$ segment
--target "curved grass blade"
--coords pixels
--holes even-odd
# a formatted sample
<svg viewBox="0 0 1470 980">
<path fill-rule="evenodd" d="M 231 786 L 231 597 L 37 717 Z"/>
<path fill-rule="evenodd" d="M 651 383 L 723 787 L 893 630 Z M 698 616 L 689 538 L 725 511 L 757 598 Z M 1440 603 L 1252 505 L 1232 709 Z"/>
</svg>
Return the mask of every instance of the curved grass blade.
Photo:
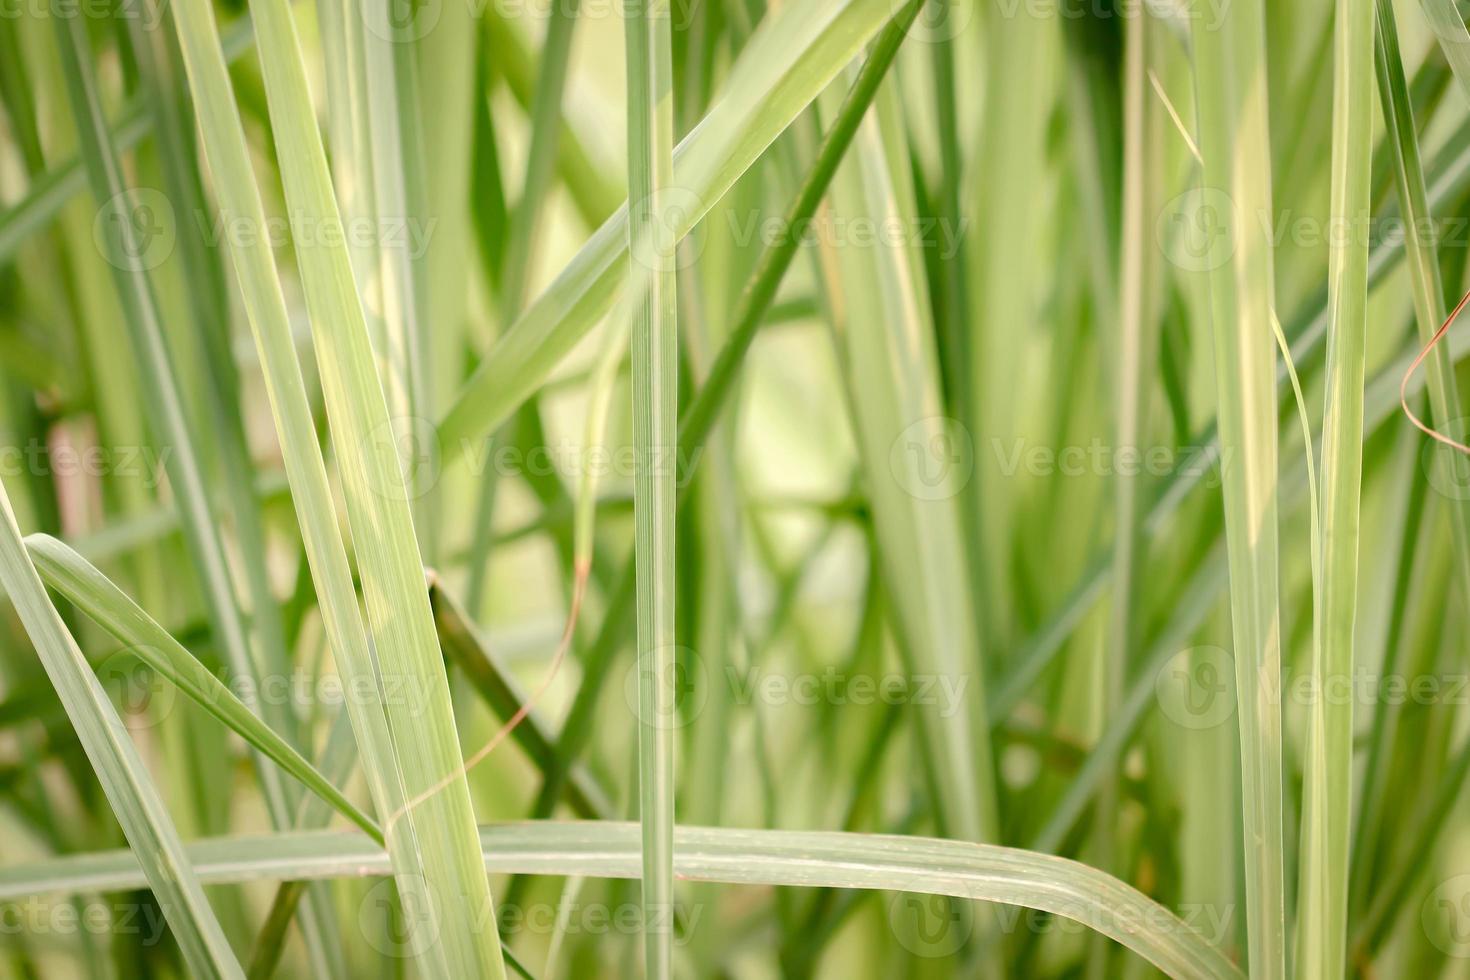
<svg viewBox="0 0 1470 980">
<path fill-rule="evenodd" d="M 133 850 L 130 859 L 140 887 L 153 888 L 192 973 L 201 978 L 241 978 L 243 973 L 191 867 L 191 863 L 144 764 L 101 685 L 52 604 L 35 569 L 28 558 L 5 488 L 0 487 L 0 584 L 8 594 L 60 698 Z"/>
<path fill-rule="evenodd" d="M 1107 935 L 1176 978 L 1238 978 L 1241 973 L 1200 935 L 1167 909 L 1118 879 L 1074 861 L 1028 851 L 969 842 L 876 834 L 680 827 L 675 832 L 675 870 L 681 879 L 741 884 L 907 891 L 1040 909 L 1076 921 Z M 482 827 L 479 832 L 486 871 L 635 879 L 640 874 L 639 829 L 633 822 L 530 822 Z M 348 833 L 295 832 L 264 837 L 234 837 L 196 842 L 188 850 L 202 880 L 211 883 L 256 880 L 290 874 L 314 879 L 383 875 L 390 869 L 385 855 L 363 836 Z M 73 856 L 0 869 L 0 901 L 38 894 L 133 887 L 142 880 L 134 857 L 125 851 Z"/>
<path fill-rule="evenodd" d="M 65 544 L 45 534 L 32 534 L 24 540 L 33 563 L 45 582 L 201 707 L 380 843 L 383 835 L 379 827 L 324 776 L 253 712 L 222 682 L 106 576 Z"/>
</svg>

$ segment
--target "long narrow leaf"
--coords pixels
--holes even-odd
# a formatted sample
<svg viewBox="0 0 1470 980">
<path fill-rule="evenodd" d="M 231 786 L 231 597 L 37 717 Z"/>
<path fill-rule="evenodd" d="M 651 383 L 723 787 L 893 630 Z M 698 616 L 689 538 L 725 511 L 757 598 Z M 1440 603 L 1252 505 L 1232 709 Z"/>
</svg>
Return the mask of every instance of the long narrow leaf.
<svg viewBox="0 0 1470 980">
<path fill-rule="evenodd" d="M 1175 978 L 1232 978 L 1241 975 L 1216 949 L 1176 915 L 1121 881 L 1077 862 L 1022 850 L 947 840 L 866 834 L 679 827 L 675 839 L 676 871 L 682 879 L 753 885 L 878 889 L 933 894 L 1044 910 L 1081 923 L 1119 941 Z M 529 823 L 481 828 L 480 837 L 486 871 L 633 878 L 640 874 L 640 830 L 633 823 Z M 189 852 L 205 882 L 243 881 L 287 875 L 310 878 L 386 875 L 390 865 L 381 851 L 360 835 L 333 833 L 294 833 L 262 838 L 232 838 L 200 841 Z M 142 881 L 135 859 L 125 851 L 62 858 L 37 865 L 0 869 L 0 901 L 41 893 L 130 887 Z"/>
</svg>

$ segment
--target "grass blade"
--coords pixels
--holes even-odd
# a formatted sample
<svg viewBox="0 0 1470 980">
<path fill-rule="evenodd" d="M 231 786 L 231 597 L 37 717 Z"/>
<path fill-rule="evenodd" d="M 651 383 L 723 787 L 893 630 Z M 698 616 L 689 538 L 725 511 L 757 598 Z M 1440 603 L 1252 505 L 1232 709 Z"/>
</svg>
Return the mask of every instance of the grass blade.
<svg viewBox="0 0 1470 980">
<path fill-rule="evenodd" d="M 442 658 L 435 635 L 409 503 L 413 496 L 399 454 L 402 420 L 390 416 L 348 254 L 340 238 L 312 235 L 312 223 L 334 229 L 342 224 L 310 102 L 306 72 L 292 16 L 284 0 L 264 0 L 251 5 L 262 52 L 266 92 L 277 137 L 285 195 L 299 233 L 297 251 L 318 360 L 360 568 L 371 637 L 385 676 L 402 682 L 413 697 L 386 700 L 385 707 L 406 799 L 385 818 L 385 834 L 407 824 L 418 844 L 423 890 L 438 910 L 439 928 L 431 941 L 433 960 L 442 959 L 449 974 L 504 977 L 504 965 L 495 936 L 493 907 L 485 877 L 473 865 L 473 816 Z"/>
<path fill-rule="evenodd" d="M 1380 108 L 1383 113 L 1400 212 L 1407 227 L 1424 227 L 1432 220 L 1433 206 L 1426 191 L 1416 127 L 1399 49 L 1396 18 L 1391 4 L 1378 2 L 1376 60 Z M 1447 314 L 1438 248 L 1432 236 L 1405 235 L 1403 244 L 1409 273 L 1420 346 L 1429 344 Z M 1432 419 L 1436 428 L 1454 435 L 1453 428 L 1462 413 L 1458 384 L 1442 344 L 1430 352 L 1424 363 Z M 1466 601 L 1470 604 L 1470 499 L 1457 499 L 1450 503 L 1458 573 Z M 1452 481 L 1467 464 L 1458 453 L 1436 445 L 1433 464 Z M 1456 11 L 1442 11 L 1438 3 L 1425 3 L 1425 10 L 1445 22 L 1441 30 L 1450 31 L 1450 19 L 1465 28 Z M 1445 39 L 1446 54 L 1460 47 Z M 1470 86 L 1470 74 L 1461 74 L 1462 83 Z"/>
<path fill-rule="evenodd" d="M 193 974 L 204 978 L 244 976 L 192 870 L 191 863 L 145 767 L 104 690 L 46 594 L 44 586 L 29 559 L 4 488 L 0 486 L 0 582 L 11 599 L 60 698 L 132 847 L 140 887 L 153 887 Z"/>
<path fill-rule="evenodd" d="M 818 0 L 812 3 L 784 5 L 763 22 L 732 69 L 726 85 L 727 94 L 676 148 L 671 186 L 679 188 L 679 207 L 671 211 L 673 238 L 682 239 L 789 124 L 856 54 L 892 14 L 888 0 Z M 552 369 L 609 309 L 627 270 L 628 214 L 626 207 L 612 216 L 497 343 L 441 422 L 439 435 L 446 460 L 466 451 L 470 442 L 499 424 L 544 381 Z"/>
<path fill-rule="evenodd" d="M 1077 862 L 1033 852 L 969 842 L 873 834 L 681 827 L 676 830 L 675 866 L 681 879 L 751 885 L 877 889 L 939 895 L 1046 910 L 1109 935 L 1174 978 L 1235 978 L 1241 973 L 1188 924 L 1126 883 Z M 640 831 L 636 823 L 600 822 L 531 822 L 481 828 L 480 837 L 487 871 L 634 878 L 640 874 Z M 206 882 L 250 880 L 290 873 L 312 878 L 383 875 L 389 866 L 384 854 L 360 834 L 295 832 L 264 838 L 231 838 L 200 841 L 189 848 L 191 857 Z M 0 901 L 40 893 L 128 887 L 141 880 L 135 859 L 125 851 L 60 858 L 41 864 L 0 869 Z"/>
<path fill-rule="evenodd" d="M 416 734 L 437 736 L 441 753 L 459 755 L 450 730 L 427 728 L 419 718 L 391 728 L 383 706 L 383 683 L 361 616 L 292 337 L 283 293 L 267 243 L 261 238 L 243 240 L 231 239 L 232 253 L 260 359 L 309 562 L 330 644 L 346 682 L 365 696 L 347 700 L 372 796 L 380 813 L 395 814 L 409 797 L 403 780 L 411 765 L 400 758 L 392 732 L 399 727 L 410 730 L 402 745 L 412 746 Z M 175 21 L 208 159 L 224 215 L 267 227 L 211 10 L 203 0 L 186 0 L 175 5 Z M 425 913 L 417 925 L 442 942 L 414 940 L 413 950 L 442 972 L 451 972 L 445 944 L 467 938 L 477 954 L 485 951 L 484 938 L 440 926 L 444 917 L 478 914 L 489 908 L 482 875 L 472 875 L 460 902 L 445 883 L 464 873 L 426 865 L 413 820 L 405 820 L 387 837 L 400 893 Z M 288 40 L 287 61 L 294 52 L 294 31 L 276 19 L 273 41 Z M 431 768 L 414 759 L 413 774 L 420 780 L 430 779 L 454 763 Z M 391 594 L 375 584 L 368 591 L 379 616 Z M 392 661 L 383 669 L 401 686 L 414 676 Z M 420 569 L 415 582 L 401 591 L 408 603 L 424 593 Z M 379 486 L 403 488 L 396 460 L 383 460 L 393 479 Z M 328 207 L 332 204 L 328 187 L 317 187 Z M 378 648 L 384 652 L 404 650 L 385 643 Z M 336 285 L 351 292 L 350 271 L 348 279 Z M 485 901 L 475 905 L 476 883 Z M 442 897 L 429 895 L 429 887 L 439 888 Z M 446 822 L 440 831 L 453 831 L 454 823 Z M 398 542 L 406 529 L 398 522 Z M 299 139 L 302 133 L 282 127 Z M 418 706 L 402 704 L 402 712 Z"/>
<path fill-rule="evenodd" d="M 31 559 L 44 581 L 205 710 L 379 842 L 383 835 L 375 822 L 352 803 L 334 785 L 253 712 L 224 684 L 115 584 L 68 546 L 50 536 L 35 533 L 25 540 Z"/>
<path fill-rule="evenodd" d="M 1270 694 L 1281 682 L 1278 572 L 1276 374 L 1272 329 L 1274 294 L 1271 243 L 1257 216 L 1271 214 L 1271 199 L 1263 4 L 1258 0 L 1233 4 L 1213 31 L 1196 18 L 1193 45 L 1204 189 L 1224 195 L 1226 231 L 1235 247 L 1231 257 L 1210 272 L 1210 298 L 1215 340 L 1220 444 L 1234 464 L 1224 468 L 1223 483 L 1229 557 L 1242 767 L 1242 797 L 1250 976 L 1266 980 L 1285 976 L 1285 912 L 1282 792 L 1282 722 L 1279 702 Z"/>
<path fill-rule="evenodd" d="M 674 718 L 677 711 L 675 625 L 675 515 L 677 503 L 674 468 L 666 463 L 678 441 L 677 296 L 672 229 L 673 113 L 669 0 L 637 0 L 624 8 L 627 83 L 629 186 L 628 237 L 632 310 L 631 332 L 635 478 L 635 557 L 637 597 L 639 808 L 642 830 L 642 897 L 644 916 L 645 977 L 664 980 L 672 977 L 674 786 Z"/>
<path fill-rule="evenodd" d="M 1337 690 L 1354 675 L 1360 495 L 1362 478 L 1363 402 L 1367 321 L 1367 237 L 1358 230 L 1366 229 L 1370 211 L 1373 88 L 1368 65 L 1373 55 L 1374 15 L 1368 4 L 1343 1 L 1336 6 L 1331 221 L 1349 232 L 1346 240 L 1334 243 L 1329 255 L 1329 330 L 1322 454 L 1321 627 L 1313 671 L 1320 691 Z M 1353 699 L 1317 698 L 1310 710 L 1304 787 L 1296 965 L 1306 976 L 1338 976 L 1345 972 L 1353 750 Z"/>
</svg>

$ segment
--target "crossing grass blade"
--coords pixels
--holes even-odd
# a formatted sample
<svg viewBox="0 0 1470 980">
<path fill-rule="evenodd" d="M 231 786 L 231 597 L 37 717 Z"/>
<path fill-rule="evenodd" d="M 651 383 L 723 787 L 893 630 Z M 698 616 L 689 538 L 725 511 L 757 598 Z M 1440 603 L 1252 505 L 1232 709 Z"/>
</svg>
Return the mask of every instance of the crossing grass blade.
<svg viewBox="0 0 1470 980">
<path fill-rule="evenodd" d="M 118 236 L 106 242 L 133 353 L 139 368 L 144 405 L 151 426 L 171 448 L 165 464 L 171 478 L 186 543 L 200 575 L 214 633 L 236 675 L 260 681 L 267 676 L 286 676 L 290 670 L 278 645 L 275 660 L 268 660 L 262 644 L 252 644 L 242 613 L 217 522 L 173 358 L 165 338 L 156 296 L 141 263 L 145 245 L 136 235 L 133 198 L 123 184 L 119 162 L 110 145 L 101 110 L 83 23 L 75 18 L 59 18 L 54 21 L 68 91 L 82 146 L 82 155 L 93 193 L 105 215 L 110 209 L 118 216 L 104 225 Z M 282 786 L 279 773 L 267 767 L 259 773 L 274 823 L 288 828 L 294 797 Z M 271 726 L 290 737 L 294 722 L 283 704 L 271 712 Z"/>
<path fill-rule="evenodd" d="M 691 398 L 679 421 L 678 444 L 680 457 L 688 457 L 704 443 L 733 390 L 734 381 L 798 251 L 799 237 L 787 234 L 763 252 L 740 295 L 729 336 L 711 366 L 703 386 Z M 800 227 L 815 215 L 863 119 L 893 63 L 916 9 L 892 23 L 880 35 L 823 139 L 814 162 L 783 217 L 787 227 Z M 566 766 L 582 752 L 590 735 L 598 689 L 611 667 L 612 658 L 629 627 L 629 614 L 635 601 L 633 564 L 631 558 L 619 573 L 601 629 L 584 662 L 585 679 L 569 712 L 558 743 L 558 763 L 545 778 L 533 814 L 548 817 L 561 792 Z"/>
<path fill-rule="evenodd" d="M 297 254 L 332 433 L 360 570 L 370 634 L 386 683 L 401 683 L 412 697 L 384 699 L 404 790 L 405 803 L 385 816 L 385 833 L 392 835 L 397 827 L 413 826 L 422 868 L 422 888 L 443 922 L 428 944 L 450 973 L 503 977 L 504 966 L 495 937 L 493 908 L 487 882 L 470 859 L 474 823 L 442 657 L 437 642 L 409 505 L 416 495 L 399 453 L 404 418 L 391 416 L 346 248 L 339 237 L 312 236 L 313 226 L 342 226 L 311 104 L 305 67 L 290 8 L 281 0 L 252 4 L 286 198 L 298 236 Z"/>
<path fill-rule="evenodd" d="M 306 551 L 330 644 L 347 683 L 363 695 L 347 700 L 366 774 L 379 814 L 394 815 L 410 797 L 408 789 L 459 765 L 453 729 L 427 727 L 421 719 L 391 727 L 383 707 L 385 674 L 401 685 L 416 676 L 414 663 L 403 663 L 406 646 L 383 643 L 376 648 L 384 659 L 381 673 L 362 619 L 292 336 L 283 293 L 267 243 L 258 238 L 229 243 L 260 359 Z M 265 228 L 265 215 L 250 163 L 212 12 L 203 0 L 188 0 L 175 6 L 175 19 L 208 160 L 223 213 Z M 444 925 L 444 920 L 482 913 L 490 908 L 482 875 L 469 874 L 462 888 L 452 884 L 467 871 L 443 866 L 443 846 L 457 825 L 449 820 L 434 829 L 441 861 L 434 864 L 424 855 L 414 819 L 407 819 L 387 835 L 399 890 L 425 912 L 421 925 L 440 941 L 418 944 L 414 950 L 428 963 L 451 973 L 450 963 L 496 975 L 499 956 L 472 927 Z M 414 578 L 400 594 L 384 593 L 372 546 L 358 556 L 374 573 L 365 575 L 371 605 L 381 617 L 386 603 L 424 596 L 422 568 L 414 567 Z M 286 71 L 301 69 L 288 14 L 277 9 L 269 23 Z M 309 115 L 281 128 L 281 136 L 316 149 L 316 167 L 325 167 Z M 314 214 L 323 221 L 336 214 L 324 174 L 317 173 Z M 403 484 L 395 457 L 377 467 L 384 493 Z M 433 739 L 440 759 L 402 758 L 423 738 Z M 352 289 L 344 254 L 328 270 L 337 288 Z M 363 505 L 361 460 L 343 461 L 355 477 L 354 500 Z M 370 365 L 358 360 L 364 389 L 377 384 Z M 398 548 L 405 546 L 406 514 L 400 509 L 396 523 Z M 339 453 L 365 451 L 348 437 L 339 440 Z M 365 336 L 359 336 L 355 352 L 363 359 Z M 375 527 L 366 544 L 381 544 Z M 423 705 L 400 704 L 400 711 L 419 710 Z M 422 782 L 405 784 L 408 772 Z M 437 812 L 438 801 L 425 810 Z"/>
<path fill-rule="evenodd" d="M 789 124 L 813 100 L 892 15 L 888 0 L 819 0 L 815 3 L 785 5 L 764 20 L 732 69 L 725 87 L 726 93 L 676 149 L 670 185 L 679 189 L 679 207 L 670 211 L 673 238 L 682 239 Z M 494 346 L 440 424 L 439 436 L 446 461 L 466 451 L 471 442 L 504 421 L 608 310 L 627 270 L 628 211 L 624 208 L 612 216 Z"/>
<path fill-rule="evenodd" d="M 154 889 L 192 973 L 200 977 L 217 978 L 244 977 L 191 866 L 191 862 L 140 756 L 92 669 L 63 623 L 29 559 L 5 489 L 0 486 L 0 580 L 39 655 L 136 856 L 131 860 L 139 869 L 140 886 Z"/>
<path fill-rule="evenodd" d="M 256 715 L 221 681 L 128 596 L 96 568 L 63 543 L 47 535 L 33 534 L 24 539 L 29 556 L 43 580 L 121 643 L 125 648 L 186 694 L 193 701 L 377 841 L 382 841 L 382 833 L 373 819 L 365 814 L 299 753 Z"/>
</svg>

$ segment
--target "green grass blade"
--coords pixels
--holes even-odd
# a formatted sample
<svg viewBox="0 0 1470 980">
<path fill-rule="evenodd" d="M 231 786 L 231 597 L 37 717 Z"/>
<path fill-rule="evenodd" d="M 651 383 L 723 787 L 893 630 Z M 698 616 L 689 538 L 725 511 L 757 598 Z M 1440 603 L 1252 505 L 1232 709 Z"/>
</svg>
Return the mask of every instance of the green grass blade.
<svg viewBox="0 0 1470 980">
<path fill-rule="evenodd" d="M 404 685 L 412 697 L 387 699 L 385 706 L 405 794 L 405 804 L 385 817 L 385 834 L 409 825 L 418 844 L 424 889 L 437 908 L 438 930 L 431 941 L 433 959 L 442 959 L 450 975 L 504 976 L 487 880 L 474 865 L 473 816 L 442 658 L 435 635 L 409 503 L 413 496 L 399 454 L 402 419 L 391 418 L 347 252 L 340 239 L 311 235 L 307 226 L 298 237 L 297 255 L 363 585 L 368 624 L 384 676 Z M 293 222 L 342 227 L 309 95 L 306 71 L 291 12 L 283 0 L 265 0 L 252 4 L 286 196 Z"/>
<path fill-rule="evenodd" d="M 763 251 L 732 313 L 730 334 L 711 366 L 705 383 L 693 397 L 679 420 L 679 457 L 688 459 L 704 443 L 734 387 L 733 382 L 743 363 L 801 243 L 798 235 L 784 235 Z M 879 37 L 823 140 L 815 161 L 784 215 L 785 228 L 801 228 L 813 217 L 906 35 L 908 20 L 898 20 L 888 26 Z M 627 629 L 634 599 L 633 563 L 631 557 L 618 575 L 598 637 L 583 662 L 584 678 L 558 741 L 558 767 L 546 778 L 533 813 L 547 817 L 560 797 L 566 766 L 580 755 L 590 735 L 598 692 Z"/>
<path fill-rule="evenodd" d="M 1374 98 L 1369 64 L 1373 56 L 1374 14 L 1367 3 L 1338 2 L 1335 29 L 1331 216 L 1334 226 L 1352 230 L 1345 241 L 1335 242 L 1329 254 L 1329 330 L 1322 452 L 1321 631 L 1313 670 L 1320 691 L 1337 690 L 1354 676 L 1354 634 L 1356 623 L 1367 312 L 1367 236 L 1356 231 L 1365 228 L 1370 214 L 1370 174 Z M 1350 823 L 1352 811 L 1353 699 L 1318 698 L 1311 707 L 1305 767 L 1296 965 L 1302 976 L 1337 976 L 1345 973 Z"/>
<path fill-rule="evenodd" d="M 995 840 L 998 833 L 992 757 L 984 698 L 983 658 L 973 604 L 974 590 L 963 553 L 956 497 L 968 473 L 933 455 L 933 447 L 962 436 L 944 427 L 937 358 L 917 247 L 907 242 L 837 249 L 842 296 L 834 297 L 835 319 L 849 373 L 854 427 L 864 464 L 888 595 L 895 607 L 896 631 L 909 669 L 917 676 L 966 678 L 964 709 L 949 712 L 925 711 L 918 718 L 939 798 L 934 802 L 942 834 L 966 840 Z M 896 152 L 893 136 L 900 118 L 895 88 L 885 86 L 855 138 L 852 155 L 839 167 L 832 195 L 833 215 L 844 222 L 870 221 L 877 227 L 909 227 L 914 205 L 897 190 L 911 185 L 906 156 Z"/>
<path fill-rule="evenodd" d="M 448 661 L 460 669 L 490 709 L 504 722 L 519 713 L 529 701 L 511 676 L 508 665 L 502 663 L 454 598 L 436 582 L 431 593 L 440 640 Z M 614 809 L 606 792 L 585 768 L 578 766 L 571 773 L 566 789 L 566 801 L 574 813 L 581 819 L 610 819 Z M 556 763 L 556 745 L 553 736 L 535 713 L 530 713 L 511 731 L 511 736 L 543 772 L 549 772 Z"/>
<path fill-rule="evenodd" d="M 1204 187 L 1224 195 L 1226 230 L 1235 246 L 1231 257 L 1210 272 L 1210 298 L 1214 332 L 1221 445 L 1232 464 L 1224 468 L 1223 481 L 1231 587 L 1242 767 L 1242 797 L 1250 976 L 1263 980 L 1285 976 L 1285 906 L 1282 792 L 1282 727 L 1280 703 L 1271 695 L 1281 680 L 1277 506 L 1277 411 L 1275 353 L 1272 335 L 1274 292 L 1271 243 L 1257 216 L 1272 214 L 1263 4 L 1258 0 L 1232 4 L 1216 30 L 1205 27 L 1203 4 L 1197 4 L 1193 48 Z"/>
<path fill-rule="evenodd" d="M 1464 20 L 1453 0 L 1424 0 L 1420 5 L 1459 86 L 1466 99 L 1470 99 L 1470 34 L 1467 30 Z"/>
<path fill-rule="evenodd" d="M 60 698 L 132 847 L 141 887 L 153 887 L 192 972 L 201 978 L 244 976 L 192 870 L 190 860 L 143 763 L 116 712 L 75 641 L 67 631 L 29 559 L 5 491 L 0 487 L 0 582 L 13 603 Z"/>
<path fill-rule="evenodd" d="M 1176 978 L 1237 978 L 1241 973 L 1200 934 L 1167 909 L 1120 880 L 1074 861 L 1023 850 L 949 840 L 856 833 L 679 827 L 676 832 L 675 868 L 682 879 L 748 885 L 778 885 L 907 891 L 1045 910 L 1104 933 Z M 636 878 L 640 872 L 639 827 L 631 822 L 530 822 L 480 828 L 480 839 L 487 871 Z M 203 881 L 214 883 L 293 874 L 313 878 L 383 875 L 390 869 L 385 855 L 360 834 L 295 832 L 267 837 L 210 839 L 191 845 L 189 853 Z M 0 901 L 34 894 L 131 887 L 142 880 L 134 856 L 123 851 L 73 856 L 0 869 Z"/>
<path fill-rule="evenodd" d="M 500 312 L 502 325 L 513 323 L 524 305 L 545 213 L 544 202 L 552 182 L 561 134 L 562 105 L 574 31 L 577 20 L 578 0 L 551 6 L 530 112 L 530 140 L 521 192 L 510 215 L 501 276 Z"/>
<path fill-rule="evenodd" d="M 1418 138 L 1400 53 L 1395 15 L 1391 3 L 1378 2 L 1376 58 L 1379 102 L 1385 121 L 1400 212 L 1407 227 L 1426 227 L 1438 202 L 1432 202 L 1426 192 Z M 1404 252 L 1409 275 L 1420 345 L 1428 344 L 1445 318 L 1447 311 L 1438 250 L 1433 236 L 1404 235 Z M 1458 386 L 1443 345 L 1428 354 L 1424 364 L 1433 424 L 1441 431 L 1450 431 L 1462 412 Z M 1466 601 L 1470 603 L 1470 498 L 1450 501 L 1458 574 Z M 1448 473 L 1458 473 L 1466 462 L 1446 447 L 1436 447 L 1433 465 Z M 1465 31 L 1457 12 L 1441 12 L 1435 16 L 1455 19 Z M 1438 3 L 1425 4 L 1426 12 L 1438 9 Z M 1446 52 L 1460 49 L 1446 40 Z M 1470 84 L 1470 75 L 1461 75 L 1463 83 Z"/>
<path fill-rule="evenodd" d="M 820 0 L 810 3 L 784 5 L 763 22 L 732 69 L 725 88 L 727 94 L 676 148 L 671 186 L 679 189 L 679 207 L 671 211 L 673 237 L 680 240 L 709 211 L 770 144 L 855 55 L 892 14 L 888 0 Z M 552 369 L 609 309 L 627 270 L 628 213 L 625 208 L 609 218 L 558 276 L 497 343 L 440 424 L 440 440 L 446 460 L 469 449 L 469 443 L 498 425 L 545 380 Z"/>
<path fill-rule="evenodd" d="M 267 241 L 259 237 L 230 242 L 246 310 L 253 330 L 305 548 L 330 644 L 346 683 L 363 696 L 347 699 L 364 769 L 378 812 L 395 814 L 406 799 L 404 771 L 383 707 L 385 682 L 405 686 L 411 678 L 395 663 L 384 669 L 397 675 L 387 679 L 381 676 L 362 619 L 295 348 L 283 293 Z M 204 145 L 223 214 L 264 229 L 266 220 L 211 10 L 203 0 L 185 0 L 174 7 L 175 19 Z M 428 894 L 428 875 L 412 820 L 402 822 L 388 838 L 400 893 L 425 913 L 418 925 L 430 936 L 453 938 L 440 924 L 443 916 L 472 914 L 473 899 L 455 905 Z M 414 941 L 414 951 L 442 971 L 450 971 L 443 943 Z M 421 571 L 416 582 L 402 594 L 407 601 L 424 592 Z M 378 608 L 388 598 L 376 587 L 369 589 Z M 435 771 L 419 767 L 416 774 L 422 780 Z M 434 869 L 436 884 L 443 870 Z M 474 914 L 489 907 L 480 903 Z"/>
<path fill-rule="evenodd" d="M 81 158 L 74 158 L 55 165 L 34 180 L 25 195 L 0 214 L 0 266 L 11 261 L 17 249 L 40 229 L 48 226 L 67 203 L 86 188 L 86 176 Z M 113 144 L 120 153 L 137 146 L 149 132 L 154 121 L 142 99 L 129 100 L 110 131 Z M 253 42 L 253 30 L 248 18 L 243 18 L 223 31 L 222 43 L 227 61 L 233 63 L 249 51 Z"/>
<path fill-rule="evenodd" d="M 639 811 L 642 829 L 642 899 L 644 914 L 645 977 L 667 980 L 673 976 L 672 933 L 673 912 L 674 758 L 674 723 L 677 708 L 675 626 L 675 471 L 666 461 L 678 441 L 677 295 L 674 256 L 677 239 L 670 236 L 673 129 L 671 14 L 668 0 L 637 0 L 624 9 L 627 78 L 629 207 L 628 227 L 634 441 L 637 463 L 635 483 L 635 540 L 638 671 Z"/>
<path fill-rule="evenodd" d="M 333 784 L 255 714 L 224 684 L 116 585 L 67 545 L 46 535 L 35 534 L 26 538 L 26 547 L 37 570 L 45 582 L 215 718 L 237 734 L 365 832 L 381 841 L 382 834 L 376 823 L 351 802 Z"/>
<path fill-rule="evenodd" d="M 214 634 L 236 675 L 260 681 L 267 676 L 287 676 L 289 668 L 278 645 L 275 660 L 266 660 L 264 645 L 252 646 L 239 604 L 192 428 L 167 342 L 152 284 L 137 257 L 145 254 L 135 226 L 134 200 L 124 186 L 119 163 L 108 141 L 82 21 L 75 18 L 56 19 L 55 24 L 65 78 L 82 145 L 82 155 L 94 194 L 101 207 L 115 209 L 116 218 L 105 226 L 119 237 L 107 239 L 111 265 L 140 378 L 144 404 L 150 425 L 171 449 L 165 464 L 182 518 L 181 526 L 205 595 Z M 289 827 L 294 796 L 288 795 L 277 772 L 267 768 L 259 773 L 276 827 Z M 295 722 L 283 704 L 270 711 L 271 727 L 290 736 Z"/>
</svg>

